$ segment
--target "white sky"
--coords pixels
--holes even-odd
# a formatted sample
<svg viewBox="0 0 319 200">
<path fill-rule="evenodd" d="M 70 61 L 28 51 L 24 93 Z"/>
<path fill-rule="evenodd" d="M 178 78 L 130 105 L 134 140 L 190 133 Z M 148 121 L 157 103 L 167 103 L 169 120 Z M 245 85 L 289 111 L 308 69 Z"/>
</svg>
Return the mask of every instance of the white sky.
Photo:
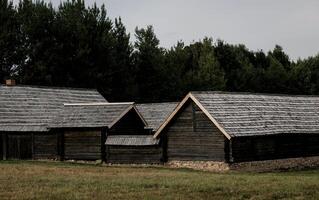
<svg viewBox="0 0 319 200">
<path fill-rule="evenodd" d="M 304 1 L 300 0 L 86 0 L 86 5 L 91 5 L 96 1 L 97 5 L 105 4 L 110 18 L 121 16 L 124 23 L 128 31 L 134 35 L 134 30 L 136 26 L 141 27 L 148 25 L 153 25 L 157 36 L 160 40 L 163 47 L 169 47 L 175 44 L 179 40 L 183 40 L 186 44 L 201 39 L 206 36 L 211 37 L 215 40 L 219 38 L 231 44 L 245 44 L 250 50 L 262 50 L 267 51 L 274 48 L 275 44 L 280 44 L 292 59 L 305 58 L 319 53 L 319 0 L 310 0 Z M 60 0 L 52 0 L 53 5 L 56 6 L 60 3 Z M 51 0 L 44 0 L 48 2 Z"/>
</svg>

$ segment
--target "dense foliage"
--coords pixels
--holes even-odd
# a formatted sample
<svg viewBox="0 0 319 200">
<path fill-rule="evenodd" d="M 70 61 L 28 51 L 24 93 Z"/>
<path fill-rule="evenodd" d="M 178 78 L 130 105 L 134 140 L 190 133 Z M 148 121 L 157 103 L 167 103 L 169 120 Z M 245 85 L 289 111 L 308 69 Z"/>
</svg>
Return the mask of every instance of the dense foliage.
<svg viewBox="0 0 319 200">
<path fill-rule="evenodd" d="M 0 81 L 9 78 L 14 78 L 21 84 L 74 87 L 97 88 L 109 101 L 173 101 L 178 100 L 190 90 L 215 90 L 280 93 L 305 94 L 319 94 L 319 55 L 295 62 L 290 59 L 280 46 L 276 46 L 273 50 L 266 53 L 262 51 L 250 51 L 243 45 L 231 45 L 220 40 L 214 41 L 210 38 L 205 38 L 189 45 L 179 42 L 169 49 L 161 48 L 152 26 L 135 29 L 136 42 L 130 43 L 130 36 L 120 18 L 113 21 L 108 18 L 105 7 L 101 6 L 86 7 L 83 0 L 64 1 L 57 9 L 41 1 L 22 0 L 16 7 L 9 0 L 0 0 Z"/>
</svg>

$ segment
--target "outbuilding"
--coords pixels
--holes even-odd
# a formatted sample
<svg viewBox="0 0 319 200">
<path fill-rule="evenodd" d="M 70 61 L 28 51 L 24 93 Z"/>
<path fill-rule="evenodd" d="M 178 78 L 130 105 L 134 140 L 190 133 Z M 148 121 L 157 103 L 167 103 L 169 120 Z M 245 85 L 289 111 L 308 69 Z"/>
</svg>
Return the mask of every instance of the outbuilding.
<svg viewBox="0 0 319 200">
<path fill-rule="evenodd" d="M 203 161 L 234 162 L 250 161 L 274 159 L 298 157 L 315 156 L 319 155 L 319 96 L 303 96 L 283 95 L 240 93 L 214 92 L 190 92 L 179 104 L 172 113 L 159 128 L 154 135 L 154 138 L 160 138 L 166 147 L 164 153 L 166 161 Z"/>
<path fill-rule="evenodd" d="M 136 104 L 135 106 L 138 112 L 142 117 L 145 121 L 145 126 L 138 129 L 132 129 L 132 131 L 127 131 L 115 132 L 112 128 L 107 135 L 106 144 L 106 160 L 108 163 L 123 164 L 157 164 L 162 163 L 163 159 L 163 147 L 160 139 L 154 138 L 153 139 L 153 135 L 159 127 L 165 120 L 174 109 L 178 103 L 154 103 Z M 134 123 L 129 126 L 133 127 L 137 125 L 136 121 L 135 123 Z M 125 126 L 122 122 L 121 127 Z"/>
<path fill-rule="evenodd" d="M 60 88 L 34 86 L 18 85 L 12 84 L 12 80 L 7 82 L 11 84 L 4 85 L 0 85 L 0 159 L 58 159 L 60 156 L 60 144 L 59 135 L 49 130 L 48 125 L 55 116 L 60 112 L 63 107 L 63 103 L 70 103 L 101 102 L 108 102 L 96 90 L 88 89 Z"/>
<path fill-rule="evenodd" d="M 101 160 L 111 162 L 118 157 L 113 158 L 114 153 L 110 147 L 105 145 L 108 137 L 115 136 L 121 136 L 134 137 L 135 134 L 145 135 L 146 130 L 144 128 L 147 124 L 135 107 L 133 103 L 86 103 L 82 104 L 65 104 L 64 107 L 49 126 L 53 131 L 61 135 L 62 153 L 63 159 L 74 160 Z M 126 150 L 121 149 L 121 153 Z"/>
<path fill-rule="evenodd" d="M 130 164 L 128 163 L 141 164 L 158 164 L 163 162 L 163 147 L 161 142 L 159 138 L 153 138 L 153 134 L 156 132 L 159 127 L 165 120 L 174 109 L 178 103 L 165 102 L 167 103 L 153 103 L 135 104 L 138 111 L 143 117 L 146 122 L 146 126 L 145 126 L 143 131 L 135 132 L 135 134 L 125 135 L 113 134 L 108 136 L 106 141 L 107 155 L 107 161 L 111 163 L 123 163 Z"/>
</svg>

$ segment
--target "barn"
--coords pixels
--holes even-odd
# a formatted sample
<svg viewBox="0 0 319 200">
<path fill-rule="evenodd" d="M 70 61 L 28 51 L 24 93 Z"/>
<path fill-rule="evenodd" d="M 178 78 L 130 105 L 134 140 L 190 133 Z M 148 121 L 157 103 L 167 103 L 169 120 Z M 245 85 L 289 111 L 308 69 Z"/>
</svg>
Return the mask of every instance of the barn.
<svg viewBox="0 0 319 200">
<path fill-rule="evenodd" d="M 177 103 L 167 103 L 156 103 L 136 104 L 136 108 L 141 115 L 145 119 L 146 125 L 142 131 L 141 129 L 130 132 L 115 133 L 115 132 L 111 130 L 107 138 L 106 142 L 107 156 L 106 160 L 110 163 L 135 164 L 158 164 L 162 162 L 162 146 L 159 139 L 154 139 L 153 136 L 154 133 L 165 120 L 174 109 Z M 133 124 L 130 125 L 133 127 Z"/>
<path fill-rule="evenodd" d="M 215 161 L 231 163 L 236 162 L 264 160 L 299 157 L 314 156 L 319 155 L 319 96 L 299 96 L 245 93 L 209 92 L 190 92 L 179 104 L 172 113 L 159 128 L 154 135 L 154 138 L 160 138 L 166 147 L 164 153 L 166 161 Z"/>
<path fill-rule="evenodd" d="M 58 88 L 7 84 L 9 85 L 0 85 L 0 158 L 5 159 L 32 159 L 51 158 L 49 159 L 59 158 L 59 135 L 49 130 L 48 125 L 51 121 L 63 107 L 63 103 L 67 103 L 104 102 L 108 102 L 95 90 L 83 89 Z"/>
<path fill-rule="evenodd" d="M 121 136 L 125 135 L 134 137 L 134 134 L 145 134 L 145 129 L 146 123 L 145 121 L 136 109 L 133 103 L 82 103 L 78 104 L 64 104 L 64 107 L 52 122 L 49 127 L 55 132 L 63 138 L 61 143 L 62 145 L 62 152 L 61 152 L 63 159 L 72 160 L 105 160 L 109 161 L 117 158 L 117 154 L 115 158 L 112 157 L 116 154 L 105 145 L 108 137 Z M 122 148 L 120 152 L 124 152 Z"/>
</svg>

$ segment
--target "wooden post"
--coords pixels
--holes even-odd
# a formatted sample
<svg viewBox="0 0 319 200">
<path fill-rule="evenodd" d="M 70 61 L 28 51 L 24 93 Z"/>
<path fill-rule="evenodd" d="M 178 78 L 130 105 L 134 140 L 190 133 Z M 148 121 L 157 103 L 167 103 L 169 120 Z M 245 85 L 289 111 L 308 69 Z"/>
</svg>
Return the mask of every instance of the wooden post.
<svg viewBox="0 0 319 200">
<path fill-rule="evenodd" d="M 57 152 L 58 150 L 57 155 L 58 153 L 57 157 L 59 157 L 60 161 L 64 161 L 64 135 L 63 130 L 60 130 L 56 132 L 57 136 Z"/>
<path fill-rule="evenodd" d="M 7 135 L 8 134 L 4 133 L 2 135 L 2 141 L 3 145 L 2 143 L 3 151 L 3 160 L 7 160 Z"/>
<path fill-rule="evenodd" d="M 105 142 L 106 144 L 107 132 L 107 128 L 102 128 L 101 133 L 101 158 L 102 162 L 106 162 L 106 146 Z"/>
<path fill-rule="evenodd" d="M 32 159 L 34 160 L 35 159 L 34 152 L 34 133 L 32 133 L 31 137 L 32 137 L 31 141 L 32 139 L 31 144 L 32 142 L 31 146 L 32 144 L 32 150 L 31 148 L 32 154 Z"/>
<path fill-rule="evenodd" d="M 161 141 L 160 146 L 161 144 L 162 150 L 162 156 L 161 161 L 164 163 L 168 161 L 167 149 L 168 147 L 168 138 L 167 134 L 163 134 L 160 139 Z"/>
<path fill-rule="evenodd" d="M 232 153 L 232 146 L 233 142 L 232 139 L 229 139 L 229 146 L 228 144 L 229 148 L 229 162 L 232 163 L 234 162 L 234 159 Z"/>
</svg>

